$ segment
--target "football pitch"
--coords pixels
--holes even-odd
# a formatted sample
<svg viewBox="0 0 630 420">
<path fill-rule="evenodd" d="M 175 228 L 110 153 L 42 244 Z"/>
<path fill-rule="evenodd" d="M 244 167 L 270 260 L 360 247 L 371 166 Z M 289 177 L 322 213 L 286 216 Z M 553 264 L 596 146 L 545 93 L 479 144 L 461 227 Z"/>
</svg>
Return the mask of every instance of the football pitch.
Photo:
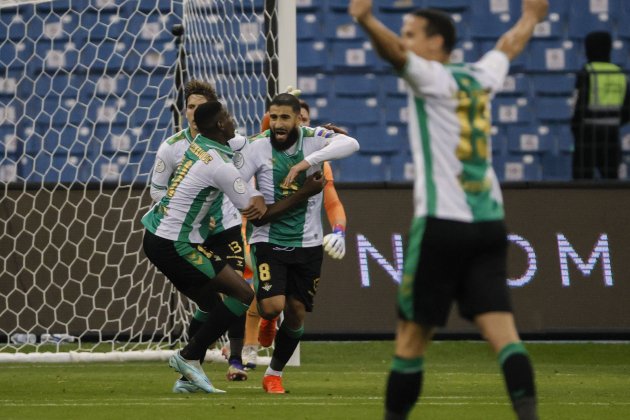
<svg viewBox="0 0 630 420">
<path fill-rule="evenodd" d="M 101 363 L 87 364 L 0 364 L 0 418 L 5 419 L 246 419 L 382 419 L 384 389 L 393 342 L 302 342 L 301 367 L 286 367 L 284 384 L 289 393 L 285 395 L 266 395 L 259 386 L 264 369 L 261 365 L 246 382 L 227 382 L 225 378 L 226 363 L 205 364 L 206 372 L 216 386 L 229 392 L 221 395 L 194 394 L 182 395 L 171 393 L 171 387 L 177 376 L 164 362 Z M 547 343 L 537 342 L 526 345 L 535 363 L 541 419 L 630 419 L 630 343 Z M 497 363 L 487 346 L 480 342 L 445 341 L 434 343 L 427 356 L 424 391 L 421 400 L 412 413 L 411 419 L 513 419 L 512 413 Z"/>
</svg>

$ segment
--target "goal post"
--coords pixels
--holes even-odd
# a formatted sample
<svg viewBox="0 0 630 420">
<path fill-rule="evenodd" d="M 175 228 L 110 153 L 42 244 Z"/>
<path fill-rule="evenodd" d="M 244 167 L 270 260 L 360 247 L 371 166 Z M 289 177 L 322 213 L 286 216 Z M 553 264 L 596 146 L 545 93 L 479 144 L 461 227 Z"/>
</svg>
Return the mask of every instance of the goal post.
<svg viewBox="0 0 630 420">
<path fill-rule="evenodd" d="M 0 171 L 0 361 L 65 361 L 163 359 L 187 339 L 185 330 L 194 307 L 149 262 L 141 251 L 143 230 L 140 219 L 151 205 L 148 182 L 158 146 L 176 130 L 172 109 L 179 110 L 177 91 L 178 56 L 185 56 L 180 83 L 197 77 L 212 82 L 245 133 L 256 132 L 272 91 L 267 87 L 296 83 L 272 72 L 271 61 L 282 62 L 273 44 L 284 37 L 281 32 L 267 33 L 285 5 L 295 1 L 249 0 L 67 0 L 24 2 L 1 0 L 0 11 Z M 179 46 L 172 29 L 178 24 L 185 28 Z M 216 350 L 208 357 L 223 360 Z M 283 21 L 278 30 L 292 26 Z"/>
</svg>

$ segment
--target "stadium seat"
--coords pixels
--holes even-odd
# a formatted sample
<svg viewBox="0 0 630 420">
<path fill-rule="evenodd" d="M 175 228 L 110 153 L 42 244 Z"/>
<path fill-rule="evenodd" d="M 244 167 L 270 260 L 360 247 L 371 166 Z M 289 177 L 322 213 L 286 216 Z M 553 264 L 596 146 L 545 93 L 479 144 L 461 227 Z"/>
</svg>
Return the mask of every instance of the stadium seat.
<svg viewBox="0 0 630 420">
<path fill-rule="evenodd" d="M 555 150 L 554 138 L 548 126 L 535 126 L 529 125 L 521 126 L 513 125 L 507 127 L 506 135 L 507 133 L 508 152 L 512 154 L 525 153 L 537 153 L 544 154 Z"/>
<path fill-rule="evenodd" d="M 334 79 L 334 94 L 337 96 L 350 97 L 375 97 L 379 96 L 379 90 L 380 78 L 376 78 L 374 74 L 367 74 L 363 75 L 337 75 Z"/>
<path fill-rule="evenodd" d="M 18 164 L 18 176 L 27 182 L 42 183 L 66 183 L 79 182 L 83 183 L 87 181 L 89 172 L 89 163 L 84 156 L 70 155 L 53 155 L 47 152 L 41 151 L 36 156 L 25 156 L 21 158 Z"/>
<path fill-rule="evenodd" d="M 618 39 L 613 41 L 613 48 L 611 54 L 611 61 L 615 64 L 619 65 L 623 69 L 627 71 L 630 67 L 630 40 L 624 40 Z"/>
<path fill-rule="evenodd" d="M 374 3 L 377 13 L 382 14 L 390 13 L 397 14 L 406 13 L 425 6 L 425 0 L 405 0 L 401 1 L 383 0 L 376 0 Z M 343 4 L 343 0 L 334 0 L 339 4 Z M 347 0 L 346 3 L 346 10 L 347 8 Z"/>
<path fill-rule="evenodd" d="M 37 28 L 41 34 L 42 27 L 41 20 L 37 19 L 32 19 L 33 23 L 30 24 L 26 22 L 24 17 L 18 14 L 17 9 L 7 7 L 2 9 L 2 14 L 0 14 L 0 39 L 5 40 L 9 40 L 13 42 L 17 42 L 24 39 L 28 31 L 36 32 Z M 31 29 L 27 29 L 30 25 Z"/>
<path fill-rule="evenodd" d="M 625 1 L 621 3 L 620 9 L 620 13 L 618 21 L 617 34 L 620 37 L 626 40 L 630 39 L 630 25 L 627 24 L 627 22 L 630 22 L 630 2 Z"/>
<path fill-rule="evenodd" d="M 543 155 L 541 161 L 544 180 L 553 181 L 570 181 L 572 178 L 572 154 L 566 154 L 556 155 L 551 154 L 547 155 Z"/>
<path fill-rule="evenodd" d="M 372 48 L 372 45 L 367 41 L 363 42 L 359 41 L 332 41 L 332 62 L 333 70 L 337 71 L 356 72 L 378 72 L 380 66 L 380 62 Z"/>
<path fill-rule="evenodd" d="M 435 8 L 448 11 L 458 11 L 465 10 L 472 6 L 476 6 L 476 4 L 471 4 L 471 0 L 426 0 L 425 6 L 431 8 Z"/>
<path fill-rule="evenodd" d="M 529 48 L 525 48 L 517 57 L 510 62 L 510 73 L 519 73 L 523 71 L 526 67 L 529 56 Z M 494 49 L 496 45 L 496 40 L 486 40 L 479 43 L 478 51 L 479 55 L 474 61 L 478 61 L 484 54 Z"/>
<path fill-rule="evenodd" d="M 297 37 L 298 41 L 315 40 L 319 41 L 323 40 L 323 30 L 321 24 L 320 26 L 321 19 L 319 19 L 317 14 L 312 12 L 304 13 L 297 12 Z"/>
<path fill-rule="evenodd" d="M 542 178 L 542 169 L 539 156 L 529 154 L 509 155 L 505 157 L 494 156 L 493 161 L 493 166 L 498 179 L 502 181 L 512 182 L 517 181 L 540 181 Z"/>
<path fill-rule="evenodd" d="M 508 147 L 507 136 L 507 128 L 510 126 L 498 125 L 493 125 L 491 129 L 491 134 L 490 138 L 493 156 L 506 156 Z"/>
<path fill-rule="evenodd" d="M 528 97 L 530 93 L 530 78 L 528 75 L 520 74 L 513 74 L 507 76 L 502 89 L 500 92 L 500 95 L 505 96 L 513 96 Z"/>
<path fill-rule="evenodd" d="M 318 12 L 322 10 L 321 5 L 322 2 L 318 0 L 298 0 L 296 3 L 298 13 L 307 12 Z"/>
<path fill-rule="evenodd" d="M 410 152 L 407 150 L 397 154 L 392 155 L 390 159 L 391 172 L 391 176 L 390 180 L 393 182 L 414 182 L 414 171 L 413 158 Z"/>
<path fill-rule="evenodd" d="M 451 63 L 468 63 L 477 61 L 481 56 L 479 49 L 479 44 L 472 40 L 464 40 L 458 42 L 455 47 L 451 54 Z"/>
<path fill-rule="evenodd" d="M 18 169 L 19 165 L 18 160 L 19 160 L 18 155 L 14 154 L 5 154 L 0 157 L 0 183 L 7 184 L 5 183 L 17 182 L 21 180 L 18 176 Z"/>
<path fill-rule="evenodd" d="M 380 116 L 381 110 L 378 99 L 374 97 L 366 98 L 346 98 L 341 97 L 331 100 L 328 106 L 328 112 L 332 114 L 332 119 L 335 123 L 352 125 L 365 124 L 373 124 L 381 120 Z"/>
<path fill-rule="evenodd" d="M 576 78 L 575 74 L 567 73 L 569 74 L 560 74 L 548 73 L 546 74 L 541 74 L 533 75 L 533 84 L 534 92 L 538 94 L 549 95 L 568 95 L 572 94 L 575 88 Z"/>
<path fill-rule="evenodd" d="M 626 124 L 620 128 L 620 135 L 621 147 L 623 152 L 626 153 L 630 152 L 630 124 Z"/>
<path fill-rule="evenodd" d="M 568 27 L 569 36 L 574 39 L 583 39 L 589 32 L 596 31 L 605 31 L 610 32 L 612 28 L 616 27 L 617 20 L 621 10 L 619 0 L 609 0 L 605 1 L 572 2 L 569 8 Z"/>
<path fill-rule="evenodd" d="M 337 124 L 337 122 L 335 119 L 336 116 L 330 105 L 331 101 L 325 94 L 320 96 L 309 96 L 308 99 L 304 98 L 306 101 L 307 99 L 310 109 L 311 125 L 319 125 L 324 124 L 328 122 L 333 122 Z"/>
<path fill-rule="evenodd" d="M 535 114 L 537 119 L 543 122 L 567 122 L 572 118 L 573 110 L 572 101 L 570 97 L 561 97 L 563 96 L 555 97 L 556 96 L 550 97 L 540 96 L 536 98 Z"/>
<path fill-rule="evenodd" d="M 527 63 L 527 69 L 534 71 L 575 71 L 579 69 L 578 49 L 574 42 L 567 40 L 532 40 L 530 44 L 529 53 L 529 59 Z"/>
<path fill-rule="evenodd" d="M 298 76 L 298 87 L 302 92 L 300 97 L 310 104 L 310 97 L 326 95 L 332 90 L 333 80 L 333 76 L 329 76 L 322 73 L 318 73 L 310 75 L 303 74 Z"/>
<path fill-rule="evenodd" d="M 91 135 L 92 131 L 88 125 L 83 126 L 81 125 L 59 124 L 52 122 L 46 123 L 38 121 L 33 128 L 28 128 L 24 129 L 24 135 L 28 140 L 25 145 L 24 152 L 31 156 L 35 156 L 44 151 L 52 155 L 69 155 L 87 157 L 94 155 L 96 152 L 96 143 L 92 141 Z"/>
<path fill-rule="evenodd" d="M 298 41 L 297 46 L 297 62 L 298 72 L 303 71 L 314 71 L 321 72 L 325 70 L 329 61 L 327 45 L 326 43 L 319 41 L 312 42 L 310 41 L 305 42 L 301 41 Z"/>
<path fill-rule="evenodd" d="M 384 75 L 379 77 L 379 83 L 381 84 L 384 96 L 387 97 L 391 96 L 393 97 L 406 98 L 407 96 L 406 84 L 402 79 L 394 75 Z"/>
<path fill-rule="evenodd" d="M 3 123 L 5 124 L 0 125 L 0 159 L 3 159 L 4 156 L 11 156 L 15 157 L 22 151 L 24 140 L 21 136 L 16 125 L 9 124 Z"/>
<path fill-rule="evenodd" d="M 471 14 L 470 33 L 473 38 L 487 39 L 489 38 L 495 40 L 512 27 L 521 11 L 514 6 L 511 1 L 499 1 L 485 0 L 476 2 L 471 9 Z"/>
<path fill-rule="evenodd" d="M 397 153 L 408 150 L 408 143 L 406 126 L 402 125 L 395 125 L 383 126 L 379 124 L 361 124 L 357 126 L 355 133 L 351 133 L 359 142 L 361 146 L 361 151 L 373 153 Z"/>
<path fill-rule="evenodd" d="M 365 33 L 347 12 L 346 10 L 342 13 L 332 12 L 328 14 L 324 22 L 323 30 L 327 39 L 334 40 L 352 40 L 367 41 L 367 36 Z"/>
<path fill-rule="evenodd" d="M 0 44 L 0 63 L 2 63 L 4 67 L 9 68 L 14 71 L 19 71 L 25 69 L 27 62 L 31 61 L 33 52 L 32 43 L 20 42 L 16 43 L 12 42 L 4 42 Z"/>
<path fill-rule="evenodd" d="M 385 119 L 386 123 L 391 124 L 405 124 L 409 122 L 409 115 L 408 102 L 406 97 L 387 97 L 386 102 L 384 106 L 385 110 Z"/>
<path fill-rule="evenodd" d="M 379 20 L 388 28 L 395 33 L 399 35 L 403 22 L 404 14 L 398 13 L 383 13 L 378 16 Z"/>
<path fill-rule="evenodd" d="M 530 106 L 527 98 L 496 97 L 492 104 L 492 118 L 494 123 L 499 124 L 526 124 L 531 122 L 532 118 Z"/>
<path fill-rule="evenodd" d="M 348 157 L 334 162 L 334 170 L 335 182 L 366 182 L 370 183 L 379 182 L 385 182 L 390 180 L 390 157 L 387 155 L 373 154 L 358 152 Z"/>
</svg>

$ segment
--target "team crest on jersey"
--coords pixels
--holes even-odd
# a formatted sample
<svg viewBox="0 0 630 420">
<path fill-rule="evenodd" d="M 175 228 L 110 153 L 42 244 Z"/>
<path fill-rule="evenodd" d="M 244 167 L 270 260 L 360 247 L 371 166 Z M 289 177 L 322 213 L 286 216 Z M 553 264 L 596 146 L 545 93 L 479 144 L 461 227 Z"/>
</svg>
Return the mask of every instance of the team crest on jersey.
<svg viewBox="0 0 630 420">
<path fill-rule="evenodd" d="M 262 286 L 261 286 L 265 291 L 269 292 L 272 287 L 273 286 L 269 283 L 267 283 Z"/>
<path fill-rule="evenodd" d="M 246 190 L 246 188 L 245 184 L 241 178 L 239 176 L 234 182 L 233 187 L 234 191 L 240 194 L 244 194 Z"/>
<path fill-rule="evenodd" d="M 156 172 L 160 173 L 164 172 L 165 168 L 165 164 L 163 160 L 158 158 L 156 162 L 155 169 Z"/>
<path fill-rule="evenodd" d="M 244 158 L 242 153 L 237 151 L 233 153 L 232 161 L 233 163 L 236 168 L 239 169 L 244 165 Z"/>
</svg>

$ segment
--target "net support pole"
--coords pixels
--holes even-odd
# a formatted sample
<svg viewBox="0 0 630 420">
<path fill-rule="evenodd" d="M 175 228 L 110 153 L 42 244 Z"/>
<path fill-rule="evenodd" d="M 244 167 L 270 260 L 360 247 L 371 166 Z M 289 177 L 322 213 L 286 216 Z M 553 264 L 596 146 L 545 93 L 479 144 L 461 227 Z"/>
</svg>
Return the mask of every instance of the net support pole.
<svg viewBox="0 0 630 420">
<path fill-rule="evenodd" d="M 277 2 L 278 12 L 278 62 L 279 60 L 278 88 L 279 92 L 284 92 L 289 85 L 297 87 L 297 40 L 296 7 L 296 0 L 283 0 Z"/>
</svg>

